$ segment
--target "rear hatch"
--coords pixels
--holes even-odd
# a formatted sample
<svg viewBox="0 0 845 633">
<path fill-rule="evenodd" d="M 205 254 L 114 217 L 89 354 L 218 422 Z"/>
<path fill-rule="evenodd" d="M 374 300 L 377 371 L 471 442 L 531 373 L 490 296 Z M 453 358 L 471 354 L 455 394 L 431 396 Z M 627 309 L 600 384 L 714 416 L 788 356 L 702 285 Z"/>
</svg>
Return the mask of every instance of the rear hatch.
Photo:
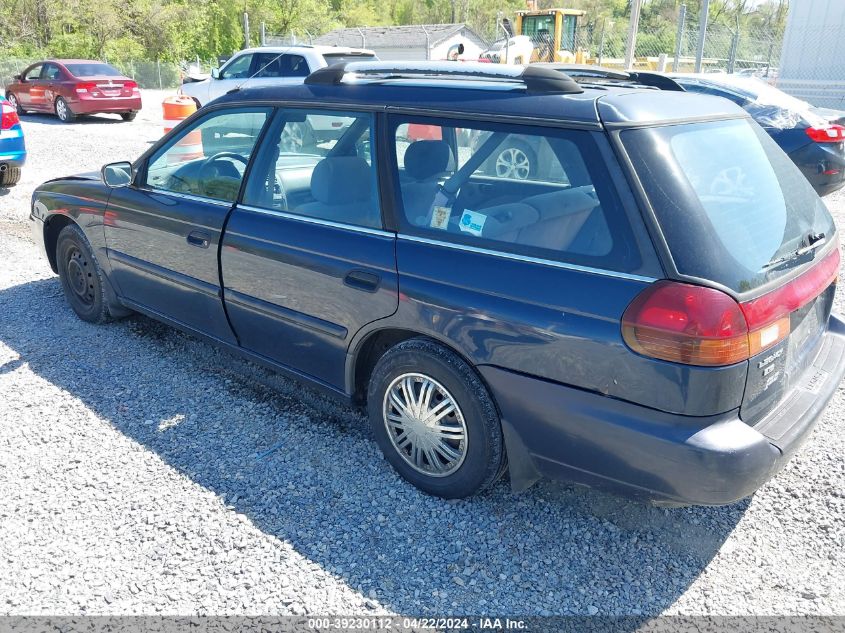
<svg viewBox="0 0 845 633">
<path fill-rule="evenodd" d="M 830 213 L 796 166 L 758 125 L 745 118 L 628 129 L 621 132 L 621 140 L 653 210 L 679 278 L 688 284 L 710 286 L 730 295 L 739 305 L 748 327 L 748 373 L 740 415 L 749 425 L 758 423 L 800 383 L 813 382 L 807 371 L 819 354 L 830 314 L 840 259 L 836 229 Z"/>
</svg>

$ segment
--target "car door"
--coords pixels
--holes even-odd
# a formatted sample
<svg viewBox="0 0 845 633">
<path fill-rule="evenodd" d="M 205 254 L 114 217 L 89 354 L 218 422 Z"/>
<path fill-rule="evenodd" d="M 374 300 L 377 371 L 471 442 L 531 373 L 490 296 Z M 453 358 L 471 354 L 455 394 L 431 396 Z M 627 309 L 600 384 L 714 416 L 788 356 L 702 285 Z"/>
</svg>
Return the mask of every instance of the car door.
<svg viewBox="0 0 845 633">
<path fill-rule="evenodd" d="M 232 324 L 243 347 L 337 389 L 344 389 L 344 359 L 353 336 L 366 324 L 394 313 L 399 302 L 395 264 L 395 234 L 382 229 L 373 139 L 374 114 L 363 112 L 342 112 L 313 108 L 281 110 L 269 129 L 246 186 L 243 201 L 233 210 L 222 242 L 221 261 L 225 303 Z M 290 144 L 285 130 L 291 125 L 310 124 L 310 117 L 332 117 L 340 137 L 306 146 Z"/>
<path fill-rule="evenodd" d="M 260 133 L 271 112 L 271 108 L 228 108 L 209 112 L 175 135 L 171 135 L 142 161 L 132 186 L 113 189 L 104 218 L 106 242 L 114 280 L 122 297 L 132 306 L 170 319 L 180 324 L 230 343 L 235 342 L 222 305 L 218 261 L 218 248 L 224 223 L 237 197 L 242 179 Z"/>
<path fill-rule="evenodd" d="M 26 109 L 38 110 L 43 108 L 43 104 L 38 104 L 33 102 L 33 90 L 37 99 L 40 91 L 39 81 L 43 64 L 39 63 L 28 67 L 21 75 L 21 80 L 19 83 L 19 88 L 16 92 L 19 104 Z"/>
<path fill-rule="evenodd" d="M 45 63 L 40 74 L 39 85 L 39 89 L 44 89 L 40 96 L 43 100 L 43 107 L 47 110 L 52 110 L 55 99 L 59 92 L 63 74 L 59 66 L 53 63 Z"/>
</svg>

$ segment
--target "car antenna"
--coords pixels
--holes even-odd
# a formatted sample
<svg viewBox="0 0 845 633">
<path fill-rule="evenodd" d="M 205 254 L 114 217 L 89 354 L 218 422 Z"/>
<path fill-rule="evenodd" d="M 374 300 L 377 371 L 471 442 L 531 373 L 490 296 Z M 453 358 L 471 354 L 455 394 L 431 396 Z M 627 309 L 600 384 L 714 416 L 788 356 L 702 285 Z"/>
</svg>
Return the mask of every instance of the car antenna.
<svg viewBox="0 0 845 633">
<path fill-rule="evenodd" d="M 241 83 L 227 92 L 226 94 L 231 94 L 239 91 L 251 80 L 256 76 L 262 72 L 268 67 L 285 54 L 290 50 L 286 49 L 280 53 L 261 67 L 257 71 L 247 78 Z"/>
</svg>

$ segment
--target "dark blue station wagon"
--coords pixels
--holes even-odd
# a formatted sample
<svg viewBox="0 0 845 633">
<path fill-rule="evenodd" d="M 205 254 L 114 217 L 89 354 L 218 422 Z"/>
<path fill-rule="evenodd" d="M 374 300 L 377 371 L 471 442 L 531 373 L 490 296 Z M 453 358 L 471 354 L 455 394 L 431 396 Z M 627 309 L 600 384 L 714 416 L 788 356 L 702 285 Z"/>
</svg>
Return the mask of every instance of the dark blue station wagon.
<svg viewBox="0 0 845 633">
<path fill-rule="evenodd" d="M 189 118 L 133 163 L 107 164 L 100 174 L 53 179 L 35 190 L 32 211 L 33 230 L 78 317 L 96 324 L 137 310 L 367 408 L 375 439 L 389 462 L 405 479 L 428 493 L 451 498 L 472 495 L 508 473 L 515 490 L 525 489 L 540 477 L 560 478 L 661 503 L 724 504 L 749 495 L 777 472 L 806 438 L 845 373 L 845 323 L 830 313 L 840 261 L 837 230 L 826 208 L 793 163 L 743 110 L 720 98 L 626 87 L 580 86 L 558 70 L 473 64 L 359 62 L 320 69 L 299 86 L 235 90 Z M 498 162 L 515 145 L 535 150 L 538 167 L 528 172 Z M 296 132 L 305 124 L 336 132 L 311 141 Z"/>
</svg>

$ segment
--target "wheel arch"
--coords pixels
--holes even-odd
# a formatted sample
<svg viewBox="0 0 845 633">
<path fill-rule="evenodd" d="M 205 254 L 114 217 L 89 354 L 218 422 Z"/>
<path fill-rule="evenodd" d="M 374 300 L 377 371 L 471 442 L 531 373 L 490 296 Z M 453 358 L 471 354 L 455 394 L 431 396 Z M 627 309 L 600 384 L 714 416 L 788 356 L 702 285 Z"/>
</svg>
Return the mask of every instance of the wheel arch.
<svg viewBox="0 0 845 633">
<path fill-rule="evenodd" d="M 72 218 L 67 215 L 61 214 L 53 214 L 47 218 L 44 224 L 43 235 L 44 246 L 47 258 L 51 269 L 54 273 L 58 273 L 58 267 L 56 251 L 59 235 L 64 228 L 72 224 L 77 224 Z"/>
<path fill-rule="evenodd" d="M 360 340 L 353 344 L 347 363 L 347 385 L 351 392 L 353 401 L 360 404 L 365 404 L 366 400 L 367 383 L 377 362 L 389 349 L 402 342 L 414 338 L 424 338 L 442 346 L 458 356 L 471 367 L 489 390 L 488 386 L 476 368 L 477 363 L 450 341 L 430 333 L 394 326 L 388 326 L 368 331 Z"/>
</svg>

